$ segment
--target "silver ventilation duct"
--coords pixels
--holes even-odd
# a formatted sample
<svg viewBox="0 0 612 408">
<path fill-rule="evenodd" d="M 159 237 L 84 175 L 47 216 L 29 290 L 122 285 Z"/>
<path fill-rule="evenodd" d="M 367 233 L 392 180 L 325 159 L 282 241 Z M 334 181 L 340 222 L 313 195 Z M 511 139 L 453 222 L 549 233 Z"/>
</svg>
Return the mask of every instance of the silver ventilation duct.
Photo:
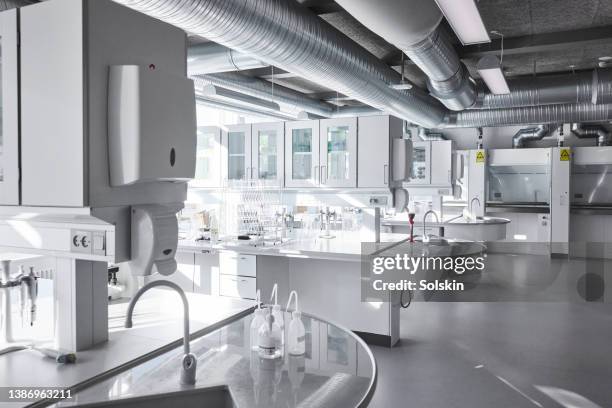
<svg viewBox="0 0 612 408">
<path fill-rule="evenodd" d="M 452 110 L 462 110 L 470 107 L 476 102 L 476 87 L 467 70 L 449 40 L 439 28 L 439 24 L 442 18 L 442 14 L 434 1 L 430 0 L 411 0 L 402 2 L 395 0 L 336 0 L 343 8 L 368 28 L 402 50 L 428 77 L 428 87 L 431 93 L 447 107 Z"/>
<path fill-rule="evenodd" d="M 384 115 L 385 113 L 381 111 L 375 109 L 368 106 L 337 106 L 329 117 L 334 118 L 350 117 L 361 116 Z M 323 119 L 324 117 L 310 113 L 306 111 L 300 111 L 297 116 L 298 120 L 310 120 Z"/>
<path fill-rule="evenodd" d="M 205 37 L 237 51 L 301 76 L 343 93 L 370 106 L 427 128 L 499 126 L 525 124 L 602 121 L 612 119 L 612 103 L 596 104 L 584 103 L 456 112 L 450 112 L 435 99 L 416 88 L 406 91 L 393 89 L 388 85 L 400 82 L 399 74 L 305 8 L 294 1 L 266 0 L 114 0 L 129 7 L 182 28 L 188 32 Z M 402 4 L 396 15 L 387 16 L 393 22 L 399 19 L 408 29 L 407 44 L 415 44 L 432 34 L 441 18 L 441 14 L 432 0 L 410 0 L 411 6 Z M 372 13 L 378 15 L 377 8 L 395 7 L 393 0 L 350 0 L 354 2 L 369 4 Z M 449 48 L 436 45 L 428 48 L 433 55 L 450 59 Z M 418 19 L 403 20 L 406 14 L 418 14 Z M 381 19 L 377 25 L 400 26 Z M 220 86 L 241 92 L 225 83 L 215 83 Z M 311 113 L 326 116 L 326 109 Z M 436 57 L 423 57 L 421 61 L 433 61 Z M 455 62 L 438 61 L 453 67 Z M 405 48 L 406 44 L 399 40 L 398 47 Z M 251 96 L 266 98 L 263 94 Z M 461 83 L 455 76 L 454 83 Z M 430 67 L 432 76 L 435 71 Z"/>
<path fill-rule="evenodd" d="M 417 88 L 406 91 L 392 89 L 389 85 L 401 82 L 399 74 L 314 14 L 296 2 L 292 1 L 266 0 L 251 1 L 239 0 L 115 0 L 120 3 L 151 16 L 175 25 L 191 33 L 201 36 L 264 62 L 296 74 L 342 93 L 373 107 L 426 127 L 435 127 L 444 121 L 445 109 L 433 98 Z M 436 19 L 441 19 L 438 9 Z"/>
<path fill-rule="evenodd" d="M 252 69 L 265 67 L 267 65 L 256 59 L 230 49 L 214 42 L 206 43 L 195 45 L 189 47 L 187 60 L 188 64 L 188 75 L 190 76 Z"/>
<path fill-rule="evenodd" d="M 540 125 L 536 127 L 525 128 L 521 129 L 513 136 L 512 141 L 512 148 L 520 148 L 524 147 L 526 142 L 530 141 L 534 141 L 541 140 L 545 137 L 551 134 L 553 128 L 549 125 Z"/>
<path fill-rule="evenodd" d="M 198 94 L 201 96 L 207 97 L 212 99 L 225 101 L 232 104 L 243 105 L 257 109 L 276 111 L 281 111 L 280 107 L 277 103 L 247 95 L 220 87 L 208 84 L 198 89 Z"/>
<path fill-rule="evenodd" d="M 251 116 L 255 116 L 277 120 L 297 120 L 295 116 L 281 112 L 274 112 L 262 110 L 255 108 L 247 107 L 234 104 L 227 102 L 221 101 L 205 96 L 196 95 L 196 103 L 215 109 L 221 109 Z"/>
<path fill-rule="evenodd" d="M 606 146 L 610 144 L 610 132 L 601 126 L 585 126 L 579 123 L 573 123 L 571 126 L 571 131 L 576 137 L 581 139 L 588 138 L 596 138 L 597 146 Z"/>
<path fill-rule="evenodd" d="M 423 141 L 436 141 L 447 140 L 445 136 L 441 133 L 431 133 L 426 129 L 422 127 L 418 127 L 418 131 L 417 135 L 420 140 Z"/>
<path fill-rule="evenodd" d="M 582 103 L 603 104 L 612 103 L 612 69 L 603 69 L 590 72 L 583 72 L 567 75 L 557 75 L 511 79 L 507 81 L 511 90 L 509 94 L 496 95 L 480 90 L 474 108 L 481 108 L 486 109 L 544 105 L 568 103 Z"/>
<path fill-rule="evenodd" d="M 440 126 L 450 128 L 457 127 L 489 127 L 526 124 L 549 123 L 589 122 L 606 121 L 612 119 L 612 104 L 594 105 L 590 103 L 565 104 L 515 108 L 483 110 L 472 110 L 448 113 L 446 122 Z"/>
<path fill-rule="evenodd" d="M 197 76 L 193 78 L 197 87 L 208 84 L 217 86 L 257 98 L 270 100 L 274 102 L 289 105 L 323 117 L 331 117 L 334 110 L 334 106 L 324 102 L 310 98 L 299 92 L 279 85 L 274 85 L 270 82 L 265 80 L 251 77 L 239 73 L 231 72 Z"/>
</svg>

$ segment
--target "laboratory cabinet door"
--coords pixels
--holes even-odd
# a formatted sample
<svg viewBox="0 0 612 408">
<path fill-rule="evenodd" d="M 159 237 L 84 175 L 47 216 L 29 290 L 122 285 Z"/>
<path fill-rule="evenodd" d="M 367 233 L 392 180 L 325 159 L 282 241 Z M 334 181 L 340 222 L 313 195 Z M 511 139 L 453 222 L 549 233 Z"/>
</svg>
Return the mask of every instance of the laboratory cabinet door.
<svg viewBox="0 0 612 408">
<path fill-rule="evenodd" d="M 320 121 L 320 186 L 325 187 L 336 188 L 357 187 L 357 118 L 355 118 L 325 119 Z"/>
<path fill-rule="evenodd" d="M 214 188 L 221 187 L 221 158 L 222 154 L 221 139 L 221 128 L 214 126 L 205 126 L 197 128 L 196 166 L 195 171 L 195 179 L 189 184 L 194 187 Z"/>
<path fill-rule="evenodd" d="M 369 116 L 358 118 L 358 187 L 363 188 L 389 188 L 390 132 L 391 118 L 388 116 Z M 401 132 L 401 121 L 393 119 L 393 125 L 399 124 L 399 132 Z"/>
<path fill-rule="evenodd" d="M 11 10 L 0 13 L 0 149 L 0 205 L 19 205 L 19 178 L 18 119 L 18 49 L 17 10 Z"/>
<path fill-rule="evenodd" d="M 253 174 L 251 147 L 251 124 L 245 125 L 234 125 L 228 126 L 226 131 L 222 133 L 223 151 L 222 156 L 224 160 L 223 167 L 223 177 L 230 182 L 238 180 L 244 180 L 251 179 Z"/>
<path fill-rule="evenodd" d="M 319 145 L 319 121 L 296 121 L 296 122 L 285 122 L 285 183 L 286 187 L 315 187 L 319 185 L 320 168 L 319 157 L 320 150 Z"/>
<path fill-rule="evenodd" d="M 277 122 L 275 123 L 261 123 L 252 125 L 252 178 L 260 180 L 267 184 L 282 187 L 284 176 L 284 122 Z"/>
</svg>

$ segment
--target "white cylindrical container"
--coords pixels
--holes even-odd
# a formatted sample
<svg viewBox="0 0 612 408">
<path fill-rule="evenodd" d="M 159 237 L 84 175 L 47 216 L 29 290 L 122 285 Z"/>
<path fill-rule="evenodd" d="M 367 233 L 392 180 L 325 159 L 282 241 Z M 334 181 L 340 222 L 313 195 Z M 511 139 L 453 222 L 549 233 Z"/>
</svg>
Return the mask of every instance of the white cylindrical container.
<svg viewBox="0 0 612 408">
<path fill-rule="evenodd" d="M 254 315 L 250 327 L 250 341 L 251 349 L 257 351 L 259 347 L 258 342 L 258 335 L 259 329 L 265 322 L 265 309 L 255 308 Z"/>
<path fill-rule="evenodd" d="M 298 311 L 294 311 L 292 314 L 292 318 L 289 324 L 288 337 L 287 343 L 288 345 L 288 353 L 293 356 L 300 356 L 305 354 L 305 328 L 303 323 L 301 319 L 301 313 Z"/>
<path fill-rule="evenodd" d="M 272 359 L 281 358 L 283 355 L 282 349 L 279 345 L 281 341 L 281 331 L 279 326 L 275 321 L 274 316 L 270 313 L 265 316 L 265 321 L 258 330 L 258 348 L 260 357 L 267 359 Z"/>
</svg>

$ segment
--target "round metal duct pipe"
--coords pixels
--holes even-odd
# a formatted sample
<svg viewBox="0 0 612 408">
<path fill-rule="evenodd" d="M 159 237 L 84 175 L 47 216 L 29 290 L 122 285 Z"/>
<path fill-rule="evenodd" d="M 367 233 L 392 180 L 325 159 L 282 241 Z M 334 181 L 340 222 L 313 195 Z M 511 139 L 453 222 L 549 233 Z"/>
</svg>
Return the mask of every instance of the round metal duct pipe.
<svg viewBox="0 0 612 408">
<path fill-rule="evenodd" d="M 416 88 L 406 91 L 393 89 L 388 85 L 400 83 L 400 75 L 346 36 L 294 1 L 276 0 L 114 0 L 122 4 L 242 53 L 301 76 L 342 93 L 373 107 L 426 127 L 435 127 L 444 121 L 446 109 L 428 94 Z M 438 10 L 436 20 L 441 18 Z"/>
<path fill-rule="evenodd" d="M 568 103 L 584 103 L 603 104 L 612 103 L 612 69 L 602 69 L 589 72 L 581 72 L 573 74 L 555 75 L 511 79 L 507 81 L 511 90 L 509 94 L 496 95 L 479 89 L 477 100 L 474 108 L 484 109 L 516 107 Z"/>
<path fill-rule="evenodd" d="M 584 103 L 451 112 L 429 95 L 415 87 L 408 91 L 392 89 L 389 85 L 400 83 L 399 74 L 295 1 L 277 0 L 114 0 L 122 4 L 220 44 L 333 89 L 380 110 L 426 128 L 498 126 L 547 123 L 604 121 L 612 119 L 612 103 L 596 104 Z M 422 61 L 438 61 L 452 67 L 457 65 L 449 47 L 441 45 L 426 47 L 432 58 L 423 56 Z M 403 8 L 422 16 L 421 8 L 431 6 L 438 8 L 431 0 L 410 0 L 411 7 L 400 1 Z M 420 17 L 406 22 L 415 27 L 433 27 L 439 16 L 433 18 Z M 393 0 L 350 0 L 356 3 L 369 3 L 373 13 L 384 4 L 395 4 Z M 411 29 L 412 40 L 428 31 L 423 29 Z M 235 91 L 248 93 L 225 82 L 215 84 Z M 446 68 L 433 69 L 430 65 L 431 73 L 444 73 Z M 326 109 L 320 111 L 321 105 L 314 114 L 327 116 Z M 436 44 L 442 36 L 438 35 L 438 40 L 430 37 L 430 44 Z M 267 96 L 250 94 L 257 97 L 270 98 L 270 91 Z M 294 94 L 290 98 L 297 107 Z M 340 0 L 342 6 L 348 1 Z"/>
<path fill-rule="evenodd" d="M 571 131 L 576 137 L 581 139 L 588 138 L 595 138 L 596 140 L 597 146 L 606 146 L 610 144 L 610 132 L 601 126 L 585 126 L 579 123 L 573 123 L 571 126 Z"/>
<path fill-rule="evenodd" d="M 529 141 L 535 141 L 540 140 L 547 136 L 551 134 L 552 128 L 550 125 L 540 125 L 536 127 L 526 128 L 521 129 L 513 136 L 512 141 L 512 148 L 520 148 L 524 147 L 525 143 Z"/>
<path fill-rule="evenodd" d="M 212 42 L 191 46 L 189 47 L 187 59 L 188 67 L 188 75 L 190 76 L 214 73 L 236 71 L 266 67 L 267 65 L 254 58 L 232 50 L 219 44 Z"/>
<path fill-rule="evenodd" d="M 213 99 L 209 97 L 205 96 L 196 95 L 196 103 L 215 109 L 227 110 L 241 114 L 262 117 L 274 120 L 296 120 L 297 118 L 289 114 L 286 114 L 282 112 L 275 112 L 260 110 L 255 108 L 251 108 Z"/>
<path fill-rule="evenodd" d="M 236 72 L 228 72 L 224 73 L 212 74 L 198 76 L 193 78 L 196 84 L 202 86 L 202 85 L 209 84 L 217 86 L 257 98 L 271 100 L 274 102 L 292 106 L 302 109 L 322 117 L 331 117 L 334 110 L 334 106 L 330 104 L 310 98 L 299 92 L 282 86 L 276 85 L 273 86 L 271 82 L 264 80 L 247 76 Z"/>
<path fill-rule="evenodd" d="M 350 14 L 372 31 L 402 50 L 428 77 L 428 87 L 431 93 L 451 110 L 462 110 L 470 107 L 476 102 L 476 87 L 467 70 L 450 42 L 438 27 L 442 17 L 441 11 L 433 0 L 410 0 L 406 1 L 390 0 L 335 0 Z"/>
<path fill-rule="evenodd" d="M 548 105 L 529 107 L 483 110 L 471 110 L 460 112 L 453 112 L 446 116 L 446 122 L 441 127 L 489 127 L 528 124 L 549 123 L 589 122 L 604 121 L 612 119 L 612 104 L 605 104 L 595 105 L 588 103 L 570 104 Z"/>
</svg>

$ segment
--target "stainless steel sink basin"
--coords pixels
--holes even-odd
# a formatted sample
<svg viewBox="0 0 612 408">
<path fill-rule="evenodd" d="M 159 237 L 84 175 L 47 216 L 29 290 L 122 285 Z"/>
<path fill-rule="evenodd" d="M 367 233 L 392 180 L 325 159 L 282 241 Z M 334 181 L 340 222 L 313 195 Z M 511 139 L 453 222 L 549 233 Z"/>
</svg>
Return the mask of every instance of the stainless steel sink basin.
<svg viewBox="0 0 612 408">
<path fill-rule="evenodd" d="M 196 389 L 192 389 L 161 394 L 155 394 L 138 397 L 127 398 L 81 405 L 78 407 L 111 407 L 134 408 L 164 408 L 173 406 L 183 408 L 235 408 L 236 406 L 230 393 L 228 388 L 224 386 Z"/>
<path fill-rule="evenodd" d="M 460 238 L 473 241 L 494 241 L 506 238 L 506 228 L 510 220 L 498 217 L 479 217 L 472 219 L 461 216 L 449 220 L 445 224 L 445 235 L 455 238 Z"/>
<path fill-rule="evenodd" d="M 487 216 L 483 217 L 479 216 L 473 219 L 466 218 L 462 216 L 448 221 L 448 224 L 454 224 L 459 225 L 466 224 L 464 225 L 485 224 L 506 224 L 510 222 L 510 220 L 504 218 L 496 217 L 489 217 Z"/>
</svg>

